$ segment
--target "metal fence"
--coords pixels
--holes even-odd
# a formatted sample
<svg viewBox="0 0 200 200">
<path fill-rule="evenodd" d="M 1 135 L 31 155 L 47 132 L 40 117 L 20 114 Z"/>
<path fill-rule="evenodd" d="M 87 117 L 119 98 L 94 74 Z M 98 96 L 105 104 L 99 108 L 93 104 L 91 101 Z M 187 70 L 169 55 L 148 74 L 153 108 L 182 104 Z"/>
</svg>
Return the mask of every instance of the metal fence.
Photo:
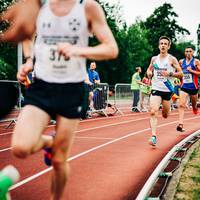
<svg viewBox="0 0 200 200">
<path fill-rule="evenodd" d="M 114 103 L 117 108 L 122 112 L 122 110 L 128 109 L 131 110 L 133 101 L 133 92 L 131 90 L 131 84 L 130 84 L 119 83 L 115 85 L 115 94 Z"/>
<path fill-rule="evenodd" d="M 119 83 L 115 85 L 115 94 L 114 103 L 118 110 L 123 113 L 123 111 L 128 110 L 130 111 L 132 109 L 133 99 L 133 92 L 131 89 L 131 84 Z M 141 91 L 140 90 L 140 94 L 139 101 L 137 107 L 140 111 L 148 111 L 149 105 L 149 95 L 141 93 Z M 143 102 L 142 100 L 143 98 Z"/>
<path fill-rule="evenodd" d="M 109 86 L 107 83 L 99 83 L 101 84 L 96 84 L 94 85 L 93 94 L 93 108 L 92 108 L 89 110 L 88 111 L 89 115 L 91 115 L 95 113 L 101 114 L 107 116 L 106 109 L 108 105 Z"/>
</svg>

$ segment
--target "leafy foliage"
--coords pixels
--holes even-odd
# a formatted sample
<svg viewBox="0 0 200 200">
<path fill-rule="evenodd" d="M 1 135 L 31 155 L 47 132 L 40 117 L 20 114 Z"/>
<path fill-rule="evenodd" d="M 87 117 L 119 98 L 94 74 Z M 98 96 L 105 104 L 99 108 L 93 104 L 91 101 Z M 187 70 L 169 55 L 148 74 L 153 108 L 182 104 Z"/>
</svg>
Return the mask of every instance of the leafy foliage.
<svg viewBox="0 0 200 200">
<path fill-rule="evenodd" d="M 190 46 L 194 48 L 195 50 L 195 46 L 192 42 L 188 41 L 190 42 L 184 42 L 176 43 L 175 46 L 175 51 L 173 55 L 179 60 L 185 57 L 185 56 L 184 52 L 186 47 Z"/>
<path fill-rule="evenodd" d="M 158 38 L 164 35 L 170 37 L 172 41 L 172 42 L 176 43 L 179 37 L 186 34 L 190 34 L 188 30 L 178 25 L 176 18 L 179 16 L 173 11 L 173 7 L 168 3 L 164 3 L 163 5 L 155 9 L 155 10 L 151 16 L 147 18 L 145 22 L 143 24 L 142 22 L 144 29 L 145 29 L 149 30 L 147 36 L 148 40 L 150 44 L 153 48 L 153 53 L 156 54 L 158 53 Z M 175 50 L 173 46 L 172 47 L 172 52 Z"/>
<path fill-rule="evenodd" d="M 145 72 L 152 56 L 158 53 L 158 40 L 160 36 L 165 35 L 170 37 L 173 42 L 170 52 L 179 59 L 183 57 L 185 45 L 191 44 L 191 42 L 178 42 L 180 37 L 189 33 L 189 31 L 178 25 L 177 20 L 178 15 L 173 11 L 173 7 L 169 3 L 165 3 L 161 6 L 155 9 L 155 10 L 145 21 L 137 20 L 136 23 L 128 27 L 123 17 L 123 8 L 119 2 L 113 5 L 107 0 L 97 0 L 101 5 L 106 15 L 107 21 L 118 44 L 120 52 L 118 58 L 114 60 L 97 62 L 97 69 L 100 74 L 102 82 L 108 82 L 109 84 L 113 84 L 121 82 L 129 83 L 136 66 L 141 66 L 144 72 Z M 17 46 L 10 44 L 0 43 L 0 62 L 2 73 L 8 70 L 5 76 L 1 76 L 1 78 L 15 79 L 15 74 L 17 63 Z M 0 0 L 0 12 L 4 11 L 14 0 Z M 90 40 L 90 45 L 93 46 L 98 44 L 97 38 L 93 37 Z M 197 32 L 198 36 L 198 43 L 200 48 L 200 24 Z M 0 23 L 0 31 L 5 30 L 5 24 Z M 10 67 L 14 69 L 10 71 Z"/>
<path fill-rule="evenodd" d="M 14 67 L 6 63 L 4 60 L 0 59 L 0 80 L 16 80 L 16 75 L 17 69 Z"/>
<path fill-rule="evenodd" d="M 6 79 L 12 79 L 10 80 L 17 79 L 14 77 L 16 77 L 17 59 L 17 49 L 16 45 L 5 43 L 0 43 L 0 50 L 1 48 L 0 55 L 0 64 L 1 80 L 3 77 Z M 1 13 L 6 10 L 6 8 L 14 1 L 12 0 L 0 0 L 0 13 Z M 7 23 L 3 22 L 1 23 L 0 24 L 0 32 L 4 31 L 7 26 Z M 3 74 L 5 73 L 5 70 L 9 70 L 7 71 L 5 77 Z M 5 67 L 5 69 L 4 71 L 3 67 Z M 13 68 L 13 70 L 9 69 L 12 68 Z M 15 74 L 12 74 L 13 72 Z M 12 73 L 11 72 L 12 70 Z"/>
</svg>

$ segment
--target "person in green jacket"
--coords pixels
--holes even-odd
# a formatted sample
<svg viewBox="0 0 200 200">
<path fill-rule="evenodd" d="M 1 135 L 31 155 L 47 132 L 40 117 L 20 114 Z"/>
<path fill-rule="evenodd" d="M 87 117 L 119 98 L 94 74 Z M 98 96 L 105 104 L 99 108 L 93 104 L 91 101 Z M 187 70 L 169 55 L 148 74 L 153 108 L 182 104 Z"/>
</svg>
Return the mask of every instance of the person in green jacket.
<svg viewBox="0 0 200 200">
<path fill-rule="evenodd" d="M 131 85 L 131 89 L 133 92 L 133 97 L 132 112 L 140 112 L 140 110 L 138 108 L 138 104 L 140 97 L 139 99 L 140 95 L 140 85 L 142 84 L 140 74 L 142 72 L 141 67 L 136 67 L 136 72 L 133 74 L 132 79 Z"/>
</svg>

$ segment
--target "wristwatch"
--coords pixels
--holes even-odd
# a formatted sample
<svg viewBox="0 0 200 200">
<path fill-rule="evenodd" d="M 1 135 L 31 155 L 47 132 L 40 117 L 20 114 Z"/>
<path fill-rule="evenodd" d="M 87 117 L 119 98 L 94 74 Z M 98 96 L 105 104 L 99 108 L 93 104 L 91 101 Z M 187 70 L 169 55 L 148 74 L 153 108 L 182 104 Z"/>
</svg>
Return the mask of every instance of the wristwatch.
<svg viewBox="0 0 200 200">
<path fill-rule="evenodd" d="M 173 72 L 169 72 L 169 77 L 172 77 L 173 76 Z"/>
</svg>

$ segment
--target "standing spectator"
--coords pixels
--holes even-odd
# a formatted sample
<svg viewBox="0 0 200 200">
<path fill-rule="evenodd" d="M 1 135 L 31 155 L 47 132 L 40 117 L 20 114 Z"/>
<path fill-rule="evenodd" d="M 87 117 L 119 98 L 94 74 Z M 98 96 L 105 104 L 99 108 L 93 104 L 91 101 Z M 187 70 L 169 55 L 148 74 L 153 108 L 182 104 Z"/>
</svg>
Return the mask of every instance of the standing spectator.
<svg viewBox="0 0 200 200">
<path fill-rule="evenodd" d="M 148 110 L 146 106 L 144 106 L 145 97 L 148 98 L 148 103 L 149 101 L 149 99 L 151 91 L 151 79 L 148 78 L 146 72 L 145 75 L 142 80 L 143 85 L 141 85 L 141 100 L 140 105 L 142 113 L 143 112 L 147 112 L 147 110 Z"/>
<path fill-rule="evenodd" d="M 89 110 L 92 111 L 94 107 L 94 100 L 93 102 L 94 95 L 93 91 L 94 87 L 95 84 L 99 84 L 100 82 L 100 78 L 98 72 L 96 70 L 96 64 L 95 62 L 91 62 L 90 67 L 88 70 L 89 91 Z"/>
<path fill-rule="evenodd" d="M 96 63 L 94 62 L 93 61 L 90 65 L 90 67 L 88 71 L 89 81 L 94 84 L 99 84 L 100 82 L 100 78 L 98 72 L 96 70 Z"/>
<path fill-rule="evenodd" d="M 139 99 L 140 93 L 140 84 L 142 84 L 140 74 L 142 72 L 141 67 L 136 67 L 136 72 L 133 74 L 132 79 L 131 86 L 131 90 L 133 90 L 133 97 L 132 112 L 140 112 L 140 111 L 137 106 L 138 106 Z"/>
</svg>

